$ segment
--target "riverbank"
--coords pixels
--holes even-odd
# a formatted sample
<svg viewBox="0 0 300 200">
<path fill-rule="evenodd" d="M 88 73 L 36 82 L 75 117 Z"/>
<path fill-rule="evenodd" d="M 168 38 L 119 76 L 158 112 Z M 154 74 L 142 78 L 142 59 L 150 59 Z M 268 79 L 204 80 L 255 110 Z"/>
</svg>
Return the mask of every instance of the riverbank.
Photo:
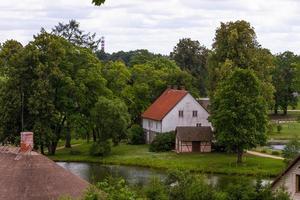
<svg viewBox="0 0 300 200">
<path fill-rule="evenodd" d="M 78 162 L 88 162 L 105 164 L 126 165 L 146 167 L 158 169 L 171 170 L 177 169 L 182 170 L 188 170 L 193 172 L 222 174 L 233 175 L 245 175 L 269 177 L 277 176 L 285 166 L 283 161 L 270 158 L 265 158 L 247 154 L 244 157 L 244 162 L 241 166 L 236 164 L 236 154 L 216 153 L 194 154 L 177 154 L 173 152 L 158 153 L 148 152 L 148 145 L 127 145 L 123 144 L 112 148 L 111 154 L 105 158 L 93 157 L 88 154 L 90 144 L 84 143 L 83 144 L 76 146 L 71 149 L 61 149 L 57 150 L 57 154 L 54 156 L 49 156 L 49 158 L 55 161 Z"/>
</svg>

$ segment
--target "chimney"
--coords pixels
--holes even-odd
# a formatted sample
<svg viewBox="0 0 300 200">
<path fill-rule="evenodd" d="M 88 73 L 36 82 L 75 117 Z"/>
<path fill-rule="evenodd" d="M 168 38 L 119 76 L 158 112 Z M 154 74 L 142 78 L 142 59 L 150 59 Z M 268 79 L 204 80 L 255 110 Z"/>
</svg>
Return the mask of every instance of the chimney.
<svg viewBox="0 0 300 200">
<path fill-rule="evenodd" d="M 181 85 L 180 88 L 181 90 L 185 90 L 185 86 Z"/>
<path fill-rule="evenodd" d="M 21 150 L 19 151 L 23 152 L 27 152 L 32 150 L 33 148 L 33 132 L 21 132 L 21 144 L 20 142 Z"/>
<path fill-rule="evenodd" d="M 167 89 L 171 89 L 172 87 L 173 86 L 169 85 L 168 84 Z"/>
<path fill-rule="evenodd" d="M 176 86 L 175 84 L 173 87 L 174 90 L 177 90 L 178 88 L 177 84 Z"/>
</svg>

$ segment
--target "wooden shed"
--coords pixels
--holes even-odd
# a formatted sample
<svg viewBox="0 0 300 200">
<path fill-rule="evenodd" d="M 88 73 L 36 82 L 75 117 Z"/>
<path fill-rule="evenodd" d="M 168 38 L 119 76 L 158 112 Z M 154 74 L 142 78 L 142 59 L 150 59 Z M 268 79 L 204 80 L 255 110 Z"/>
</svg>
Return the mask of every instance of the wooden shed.
<svg viewBox="0 0 300 200">
<path fill-rule="evenodd" d="M 177 127 L 176 130 L 176 151 L 177 153 L 190 152 L 211 152 L 211 145 L 213 137 L 213 135 L 211 127 L 208 127 L 203 126 L 199 127 Z"/>
</svg>

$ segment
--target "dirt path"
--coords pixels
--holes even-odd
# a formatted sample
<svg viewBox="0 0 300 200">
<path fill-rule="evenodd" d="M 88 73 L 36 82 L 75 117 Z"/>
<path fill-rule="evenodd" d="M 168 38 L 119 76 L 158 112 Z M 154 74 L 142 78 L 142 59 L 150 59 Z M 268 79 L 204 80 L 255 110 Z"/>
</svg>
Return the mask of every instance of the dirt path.
<svg viewBox="0 0 300 200">
<path fill-rule="evenodd" d="M 269 155 L 270 154 L 261 153 L 253 151 L 247 151 L 248 154 L 254 155 L 262 157 L 272 158 L 275 159 L 284 160 L 284 158 L 279 156 Z"/>
</svg>

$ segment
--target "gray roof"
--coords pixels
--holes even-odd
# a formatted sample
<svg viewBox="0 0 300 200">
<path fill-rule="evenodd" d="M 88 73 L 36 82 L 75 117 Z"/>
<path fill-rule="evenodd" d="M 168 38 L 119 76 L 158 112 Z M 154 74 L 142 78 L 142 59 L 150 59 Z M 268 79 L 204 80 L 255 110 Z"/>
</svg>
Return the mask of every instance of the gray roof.
<svg viewBox="0 0 300 200">
<path fill-rule="evenodd" d="M 210 141 L 213 139 L 213 135 L 211 127 L 207 126 L 202 126 L 200 127 L 177 127 L 176 130 L 176 136 L 179 140 L 184 141 Z"/>
<path fill-rule="evenodd" d="M 8 151 L 0 151 L 0 199 L 13 200 L 19 199 L 26 200 L 55 200 L 62 196 L 70 196 L 74 198 L 80 198 L 86 188 L 89 187 L 89 183 L 77 176 L 59 166 L 53 161 L 42 155 L 34 152 L 26 155 L 19 156 L 16 154 L 17 150 L 12 150 Z"/>
<path fill-rule="evenodd" d="M 208 98 L 198 98 L 197 100 L 200 105 L 209 113 L 210 111 L 210 99 Z"/>
</svg>

